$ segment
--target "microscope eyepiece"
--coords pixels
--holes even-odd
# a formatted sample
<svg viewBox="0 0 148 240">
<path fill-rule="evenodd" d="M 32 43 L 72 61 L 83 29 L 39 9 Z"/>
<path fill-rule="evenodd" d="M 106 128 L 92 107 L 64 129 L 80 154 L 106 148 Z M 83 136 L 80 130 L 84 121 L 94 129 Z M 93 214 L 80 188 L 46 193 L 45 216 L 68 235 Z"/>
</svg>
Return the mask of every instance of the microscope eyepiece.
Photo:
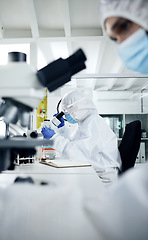
<svg viewBox="0 0 148 240">
<path fill-rule="evenodd" d="M 8 62 L 26 62 L 27 56 L 25 53 L 19 52 L 9 52 L 8 55 Z"/>
<path fill-rule="evenodd" d="M 71 76 L 82 70 L 86 68 L 85 61 L 86 61 L 86 57 L 82 49 L 79 49 L 79 50 L 69 57 L 65 59 L 60 58 L 54 61 L 38 71 L 37 74 L 39 80 L 43 86 L 47 87 L 50 92 L 54 91 L 55 90 L 59 87 L 60 87 L 66 83 L 71 80 Z"/>
</svg>

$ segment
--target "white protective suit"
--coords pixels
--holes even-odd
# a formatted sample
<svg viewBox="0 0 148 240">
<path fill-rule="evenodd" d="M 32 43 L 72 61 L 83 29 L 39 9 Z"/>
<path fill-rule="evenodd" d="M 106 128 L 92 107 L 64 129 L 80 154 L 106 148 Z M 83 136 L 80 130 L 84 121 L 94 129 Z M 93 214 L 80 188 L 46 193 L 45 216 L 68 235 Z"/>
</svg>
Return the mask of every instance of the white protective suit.
<svg viewBox="0 0 148 240">
<path fill-rule="evenodd" d="M 129 170 L 120 177 L 119 181 L 111 185 L 102 196 L 102 199 L 98 198 L 85 201 L 85 209 L 88 215 L 88 218 L 92 221 L 98 232 L 98 239 L 105 240 L 140 240 L 148 240 L 148 163 L 145 163 L 144 165 L 138 168 L 134 168 Z"/>
<path fill-rule="evenodd" d="M 98 239 L 105 240 L 140 240 L 148 240 L 148 162 L 142 166 L 138 168 L 131 169 L 122 175 L 119 180 L 108 189 L 105 194 L 102 194 L 102 200 L 98 199 L 90 200 L 85 201 L 85 209 L 88 215 L 89 219 L 91 219 L 98 232 L 99 236 Z M 105 20 L 110 17 L 119 17 L 131 20 L 131 21 L 140 25 L 144 30 L 148 31 L 148 0 L 100 0 L 99 3 L 100 14 L 102 25 L 105 29 Z"/>
<path fill-rule="evenodd" d="M 88 99 L 84 97 L 82 93 L 78 90 L 75 90 L 65 95 L 61 102 L 61 109 L 65 114 L 68 113 L 78 122 L 78 129 L 70 136 L 68 136 L 66 126 L 59 129 L 59 133 L 57 133 L 53 136 L 54 142 L 54 148 L 65 158 L 85 160 L 90 162 L 94 168 L 98 173 L 99 177 L 103 179 L 103 182 L 107 183 L 116 179 L 118 174 L 118 169 L 120 168 L 121 162 L 120 155 L 118 149 L 117 142 L 117 138 L 111 129 L 107 124 L 103 118 L 98 114 L 96 109 L 93 103 Z"/>
</svg>

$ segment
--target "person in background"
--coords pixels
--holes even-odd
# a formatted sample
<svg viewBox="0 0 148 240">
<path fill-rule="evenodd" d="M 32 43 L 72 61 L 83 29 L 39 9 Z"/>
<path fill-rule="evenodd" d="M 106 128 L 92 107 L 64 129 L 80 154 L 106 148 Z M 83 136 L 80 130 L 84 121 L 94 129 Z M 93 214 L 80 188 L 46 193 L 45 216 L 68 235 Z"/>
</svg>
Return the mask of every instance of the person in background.
<svg viewBox="0 0 148 240">
<path fill-rule="evenodd" d="M 60 109 L 65 115 L 67 121 L 72 124 L 78 124 L 78 128 L 70 135 L 68 129 L 64 126 L 60 128 L 58 133 L 55 133 L 54 130 L 43 127 L 42 132 L 44 138 L 48 139 L 52 138 L 54 141 L 53 147 L 60 153 L 62 157 L 69 159 L 78 159 L 90 162 L 104 183 L 109 184 L 117 179 L 119 170 L 121 165 L 121 161 L 120 156 L 118 149 L 117 137 L 105 121 L 98 113 L 95 106 L 91 100 L 86 98 L 84 94 L 80 90 L 76 89 L 64 95 L 60 105 Z"/>
<path fill-rule="evenodd" d="M 102 200 L 96 198 L 94 201 L 86 201 L 85 205 L 85 209 L 88 215 L 89 219 L 91 219 L 98 232 L 98 239 L 105 240 L 123 240 L 127 239 L 134 240 L 140 240 L 138 239 L 147 240 L 148 238 L 148 162 L 140 167 L 129 170 L 120 177 L 118 181 L 109 188 L 102 196 Z M 117 48 L 120 56 L 127 68 L 144 74 L 148 74 L 148 37 L 147 33 L 148 29 L 148 0 L 100 0 L 100 15 L 102 24 L 110 38 L 117 42 Z"/>
<path fill-rule="evenodd" d="M 100 0 L 99 11 L 102 26 L 105 30 L 110 39 L 116 42 L 117 50 L 120 57 L 124 65 L 128 68 L 134 71 L 139 72 L 143 74 L 148 74 L 148 0 Z"/>
</svg>

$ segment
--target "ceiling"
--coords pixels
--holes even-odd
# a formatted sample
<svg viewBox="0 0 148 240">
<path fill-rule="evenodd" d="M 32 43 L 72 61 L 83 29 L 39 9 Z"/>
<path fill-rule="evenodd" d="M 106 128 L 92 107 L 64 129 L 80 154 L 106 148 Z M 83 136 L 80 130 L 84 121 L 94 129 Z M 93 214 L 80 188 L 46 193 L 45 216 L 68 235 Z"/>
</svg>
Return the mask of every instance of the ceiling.
<svg viewBox="0 0 148 240">
<path fill-rule="evenodd" d="M 87 58 L 86 65 L 86 69 L 74 76 L 72 81 L 68 83 L 62 88 L 54 92 L 60 95 L 63 88 L 67 91 L 75 86 L 92 92 L 99 93 L 100 98 L 106 98 L 108 93 L 112 98 L 121 96 L 120 93 L 126 93 L 128 97 L 134 92 L 140 91 L 147 86 L 147 78 L 142 78 L 138 75 L 126 69 L 122 64 L 116 52 L 115 45 L 107 37 L 104 33 L 100 25 L 98 10 L 98 0 L 12 0 L 0 0 L 0 42 L 1 50 L 5 45 L 9 45 L 13 48 L 19 45 L 30 44 L 30 59 L 33 59 L 34 49 L 40 52 L 40 65 L 35 59 L 30 61 L 31 64 L 38 68 L 60 57 L 65 58 L 67 57 L 80 48 L 83 50 Z"/>
</svg>

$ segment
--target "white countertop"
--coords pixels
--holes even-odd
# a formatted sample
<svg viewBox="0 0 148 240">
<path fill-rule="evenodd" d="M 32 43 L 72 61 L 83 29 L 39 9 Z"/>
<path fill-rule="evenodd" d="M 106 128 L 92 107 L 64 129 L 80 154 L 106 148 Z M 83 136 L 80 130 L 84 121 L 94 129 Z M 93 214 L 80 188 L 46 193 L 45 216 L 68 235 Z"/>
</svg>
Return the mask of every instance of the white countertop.
<svg viewBox="0 0 148 240">
<path fill-rule="evenodd" d="M 39 184 L 42 182 L 46 182 L 50 185 L 51 184 L 60 187 L 70 185 L 74 186 L 79 185 L 80 188 L 80 185 L 82 189 L 85 193 L 84 189 L 94 191 L 94 192 L 98 190 L 102 184 L 97 174 L 94 169 L 90 166 L 84 167 L 77 167 L 61 168 L 57 168 L 45 165 L 38 162 L 34 162 L 36 163 L 28 164 L 23 164 L 15 167 L 15 169 L 11 171 L 10 170 L 4 171 L 0 174 L 0 187 L 5 187 L 13 183 L 16 178 L 16 177 L 20 176 L 25 178 L 26 177 L 31 177 L 35 183 L 35 184 Z"/>
<path fill-rule="evenodd" d="M 88 217 L 83 204 L 89 199 L 96 199 L 102 192 L 102 183 L 92 167 L 55 168 L 41 164 L 37 161 L 36 163 L 17 166 L 14 171 L 5 171 L 0 174 L 0 195 L 1 205 L 0 220 L 2 223 L 0 228 L 2 239 L 13 240 L 23 239 L 38 240 L 42 239 L 46 240 L 76 240 L 91 240 L 89 239 L 98 240 L 98 234 Z M 34 184 L 23 183 L 17 184 L 13 184 L 17 176 L 26 177 L 30 176 L 33 180 Z M 47 185 L 40 185 L 41 182 L 47 182 Z"/>
</svg>

